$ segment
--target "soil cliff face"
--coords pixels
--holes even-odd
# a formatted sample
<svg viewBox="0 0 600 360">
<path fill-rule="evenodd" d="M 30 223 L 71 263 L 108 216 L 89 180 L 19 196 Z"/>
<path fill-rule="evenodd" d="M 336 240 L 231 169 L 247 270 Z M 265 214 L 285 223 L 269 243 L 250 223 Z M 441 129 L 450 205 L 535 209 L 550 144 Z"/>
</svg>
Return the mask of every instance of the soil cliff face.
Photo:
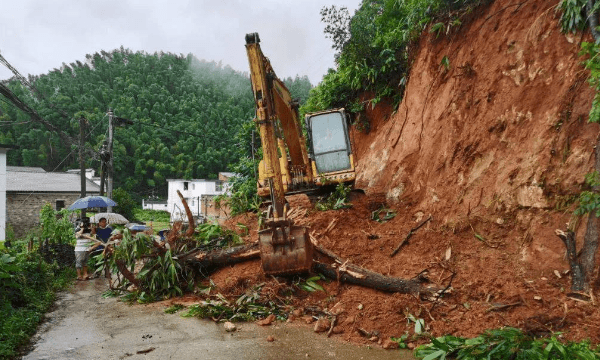
<svg viewBox="0 0 600 360">
<path fill-rule="evenodd" d="M 515 326 L 537 335 L 561 330 L 565 339 L 600 341 L 600 312 L 596 304 L 577 301 L 568 296 L 570 284 L 564 246 L 553 231 L 566 228 L 586 174 L 593 169 L 595 143 L 600 127 L 586 122 L 594 95 L 578 54 L 582 40 L 590 40 L 587 35 L 567 35 L 560 33 L 557 0 L 497 0 L 475 10 L 463 24 L 437 36 L 425 31 L 417 48 L 402 104 L 396 109 L 382 103 L 366 111 L 372 127 L 369 133 L 353 132 L 352 141 L 358 159 L 356 187 L 365 190 L 365 195 L 354 194 L 350 210 L 319 212 L 297 197 L 289 199 L 292 206 L 309 208 L 298 224 L 308 226 L 321 245 L 351 262 L 389 276 L 411 278 L 424 271 L 432 282 L 444 289 L 451 281 L 451 292 L 434 305 L 413 295 L 391 294 L 332 281 L 324 285 L 326 292 L 319 291 L 295 298 L 295 307 L 318 307 L 338 313 L 336 333 L 348 340 L 370 342 L 361 333 L 379 333 L 378 340 L 415 332 L 409 315 L 424 319 L 427 331 L 434 335 L 474 336 L 487 329 Z M 239 294 L 260 281 L 274 288 L 282 284 L 261 274 L 258 260 L 217 272 L 211 279 L 226 293 Z M 431 214 L 432 220 L 418 230 L 396 256 L 389 255 L 408 233 Z M 372 220 L 372 212 L 383 207 L 394 209 L 396 216 L 383 224 Z M 256 218 L 248 214 L 233 220 L 255 226 Z M 254 230 L 246 241 L 257 240 Z M 578 233 L 580 239 L 585 226 L 580 226 Z"/>
<path fill-rule="evenodd" d="M 385 193 L 389 202 L 398 203 L 407 201 L 427 212 L 446 211 L 445 222 L 453 221 L 454 216 L 478 209 L 510 211 L 520 208 L 554 208 L 561 195 L 578 192 L 584 174 L 591 170 L 593 148 L 598 131 L 597 125 L 586 123 L 593 93 L 586 81 L 588 74 L 583 68 L 579 56 L 581 36 L 564 35 L 560 31 L 555 7 L 558 1 L 529 1 L 518 4 L 511 0 L 500 0 L 487 7 L 478 9 L 474 20 L 458 29 L 451 28 L 449 35 L 426 35 L 421 40 L 406 89 L 405 97 L 395 114 L 386 120 L 374 112 L 370 117 L 375 126 L 369 135 L 357 135 L 360 146 L 357 187 L 366 189 L 368 193 Z M 449 69 L 441 63 L 445 56 L 450 61 Z"/>
<path fill-rule="evenodd" d="M 428 34 L 422 38 L 413 66 L 403 102 L 393 115 L 386 119 L 378 108 L 368 114 L 373 126 L 369 134 L 354 134 L 358 146 L 357 187 L 366 190 L 367 194 L 384 194 L 389 204 L 408 205 L 414 212 L 435 213 L 438 225 L 461 230 L 474 218 L 481 217 L 492 222 L 527 229 L 525 234 L 517 232 L 504 240 L 522 242 L 524 235 L 534 243 L 523 249 L 524 254 L 535 258 L 536 249 L 555 243 L 551 250 L 557 255 L 551 260 L 561 261 L 563 252 L 562 243 L 553 238 L 554 228 L 565 228 L 568 215 L 556 222 L 546 223 L 547 213 L 566 209 L 580 191 L 584 175 L 593 169 L 593 151 L 599 127 L 586 121 L 594 93 L 586 82 L 588 74 L 583 68 L 579 53 L 582 36 L 561 34 L 555 7 L 559 1 L 525 1 L 499 0 L 477 10 L 472 20 L 458 29 L 450 28 L 448 35 Z M 441 65 L 444 58 L 448 59 L 450 66 Z"/>
</svg>

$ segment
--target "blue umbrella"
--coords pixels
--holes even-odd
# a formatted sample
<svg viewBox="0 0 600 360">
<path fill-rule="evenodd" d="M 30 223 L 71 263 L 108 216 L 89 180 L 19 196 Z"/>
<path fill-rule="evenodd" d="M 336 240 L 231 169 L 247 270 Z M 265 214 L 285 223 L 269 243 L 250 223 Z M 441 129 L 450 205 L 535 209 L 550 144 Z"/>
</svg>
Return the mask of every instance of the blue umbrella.
<svg viewBox="0 0 600 360">
<path fill-rule="evenodd" d="M 77 199 L 69 208 L 69 210 L 83 209 L 92 208 L 97 208 L 95 207 L 102 208 L 111 206 L 115 206 L 118 204 L 111 199 L 107 197 L 101 196 L 88 196 L 83 198 Z"/>
<path fill-rule="evenodd" d="M 130 223 L 125 226 L 131 231 L 144 231 L 148 230 L 148 228 L 147 226 L 143 224 L 134 223 Z"/>
</svg>

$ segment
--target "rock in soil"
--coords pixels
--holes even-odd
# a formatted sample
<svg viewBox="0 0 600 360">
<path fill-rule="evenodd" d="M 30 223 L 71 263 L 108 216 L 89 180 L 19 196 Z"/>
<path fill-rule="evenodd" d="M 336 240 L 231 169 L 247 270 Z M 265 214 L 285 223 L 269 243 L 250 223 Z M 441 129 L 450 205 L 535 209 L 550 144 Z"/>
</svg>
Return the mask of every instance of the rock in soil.
<svg viewBox="0 0 600 360">
<path fill-rule="evenodd" d="M 391 339 L 387 339 L 383 341 L 382 347 L 385 349 L 395 349 L 399 348 L 399 344 L 396 342 L 391 340 Z"/>
<path fill-rule="evenodd" d="M 228 332 L 232 332 L 237 330 L 236 325 L 230 322 L 225 322 L 224 325 L 224 329 Z"/>
<path fill-rule="evenodd" d="M 335 334 L 340 334 L 344 332 L 343 328 L 339 326 L 335 326 L 332 331 Z"/>
<path fill-rule="evenodd" d="M 256 323 L 261 326 L 265 326 L 272 325 L 270 324 L 276 320 L 276 319 L 275 315 L 271 314 L 268 317 L 262 320 L 257 321 Z"/>
<path fill-rule="evenodd" d="M 319 318 L 315 324 L 314 329 L 314 331 L 318 333 L 328 331 L 331 326 L 331 324 L 329 320 L 325 318 Z"/>
</svg>

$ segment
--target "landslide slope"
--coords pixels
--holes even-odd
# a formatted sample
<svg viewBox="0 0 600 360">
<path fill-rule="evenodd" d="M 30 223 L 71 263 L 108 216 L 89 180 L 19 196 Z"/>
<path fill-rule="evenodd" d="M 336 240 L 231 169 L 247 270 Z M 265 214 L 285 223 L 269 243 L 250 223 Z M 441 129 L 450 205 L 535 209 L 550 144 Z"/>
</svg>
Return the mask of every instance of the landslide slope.
<svg viewBox="0 0 600 360">
<path fill-rule="evenodd" d="M 458 29 L 450 28 L 448 35 L 425 34 L 420 41 L 402 104 L 388 116 L 384 105 L 369 112 L 372 128 L 369 134 L 354 134 L 358 150 L 357 185 L 369 195 L 385 195 L 387 204 L 404 210 L 400 221 L 413 225 L 425 215 L 434 215 L 429 230 L 392 261 L 392 267 L 403 267 L 403 263 L 441 264 L 445 249 L 452 247 L 452 265 L 457 274 L 454 284 L 460 322 L 467 321 L 468 326 L 460 325 L 451 315 L 443 331 L 471 335 L 485 328 L 507 325 L 554 330 L 579 322 L 574 315 L 580 305 L 565 296 L 570 284 L 553 273 L 568 270 L 563 244 L 554 234 L 554 229 L 564 229 L 572 212 L 574 199 L 581 190 L 584 175 L 593 169 L 593 153 L 599 127 L 586 121 L 594 94 L 586 82 L 589 73 L 583 69 L 579 55 L 581 41 L 591 40 L 581 35 L 566 35 L 560 32 L 559 15 L 555 10 L 558 1 L 532 0 L 528 1 L 499 0 L 479 9 Z M 522 303 L 507 313 L 488 312 L 491 303 Z M 449 67 L 443 65 L 443 58 L 449 59 Z M 600 328 L 595 327 L 593 333 L 599 334 Z"/>
<path fill-rule="evenodd" d="M 372 127 L 369 133 L 354 132 L 351 137 L 358 160 L 356 187 L 364 190 L 366 195 L 354 195 L 352 208 L 339 211 L 318 212 L 311 208 L 298 223 L 309 226 L 324 247 L 356 264 L 390 276 L 411 278 L 425 270 L 432 282 L 444 288 L 452 279 L 452 292 L 435 306 L 413 295 L 393 294 L 332 282 L 325 284 L 326 292 L 318 291 L 296 299 L 296 306 L 327 308 L 339 313 L 337 333 L 347 340 L 369 342 L 358 330 L 377 331 L 380 339 L 414 332 L 414 324 L 407 322 L 408 314 L 424 319 L 428 331 L 434 335 L 474 336 L 488 329 L 511 325 L 539 335 L 561 330 L 565 339 L 600 341 L 600 312 L 595 304 L 572 300 L 568 295 L 570 284 L 564 246 L 554 232 L 569 222 L 586 173 L 593 169 L 593 150 L 600 127 L 586 122 L 594 93 L 586 82 L 588 74 L 582 67 L 578 51 L 586 36 L 561 34 L 555 0 L 498 0 L 478 9 L 460 25 L 439 36 L 425 30 L 416 51 L 403 102 L 396 110 L 382 103 L 366 111 Z M 222 291 L 237 295 L 258 282 L 279 286 L 278 282 L 261 274 L 258 261 L 219 271 L 211 277 Z M 432 220 L 417 231 L 395 257 L 389 255 L 409 231 L 431 214 Z M 397 216 L 382 224 L 371 219 L 372 212 L 384 206 L 396 210 Z M 256 217 L 247 214 L 232 221 L 251 224 L 255 230 Z M 289 198 L 292 206 L 311 207 L 297 198 Z M 254 230 L 247 241 L 258 238 Z M 580 226 L 578 233 L 580 239 L 585 226 Z M 327 230 L 333 219 L 338 219 L 333 227 Z"/>
</svg>

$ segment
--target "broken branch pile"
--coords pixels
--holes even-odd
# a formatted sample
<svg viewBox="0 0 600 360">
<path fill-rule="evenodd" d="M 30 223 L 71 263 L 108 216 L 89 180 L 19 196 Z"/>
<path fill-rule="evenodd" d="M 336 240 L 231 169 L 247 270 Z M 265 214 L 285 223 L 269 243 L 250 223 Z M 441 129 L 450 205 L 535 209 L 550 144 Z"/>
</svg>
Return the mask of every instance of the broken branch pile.
<svg viewBox="0 0 600 360">
<path fill-rule="evenodd" d="M 177 224 L 172 228 L 179 230 L 177 234 L 172 230 L 166 242 L 141 238 L 129 239 L 137 245 L 118 246 L 130 248 L 135 254 L 124 254 L 123 251 L 114 252 L 115 257 L 113 265 L 126 280 L 137 288 L 148 291 L 151 278 L 154 285 L 156 277 L 152 274 L 158 271 L 168 273 L 163 284 L 170 287 L 182 288 L 186 285 L 193 284 L 193 278 L 198 275 L 206 276 L 207 273 L 221 267 L 228 266 L 245 261 L 259 259 L 260 255 L 258 243 L 254 243 L 206 251 L 194 238 L 194 231 L 189 228 L 183 233 L 181 224 Z M 441 289 L 424 285 L 429 280 L 421 274 L 411 279 L 405 279 L 386 276 L 355 265 L 324 248 L 319 244 L 313 233 L 310 237 L 315 249 L 322 256 L 314 261 L 312 271 L 323 275 L 336 281 L 373 288 L 381 291 L 414 294 L 420 294 L 425 298 L 430 298 Z M 326 232 L 334 226 L 337 219 L 333 219 Z M 190 224 L 193 224 L 191 212 L 187 211 Z M 414 230 L 420 227 L 430 219 L 427 219 Z M 182 199 L 184 207 L 188 209 L 186 202 Z M 142 265 L 142 268 L 135 271 L 136 266 Z M 197 245 L 190 250 L 190 245 L 195 243 Z M 142 244 L 148 248 L 141 250 Z M 164 293 L 157 290 L 157 294 Z"/>
</svg>

